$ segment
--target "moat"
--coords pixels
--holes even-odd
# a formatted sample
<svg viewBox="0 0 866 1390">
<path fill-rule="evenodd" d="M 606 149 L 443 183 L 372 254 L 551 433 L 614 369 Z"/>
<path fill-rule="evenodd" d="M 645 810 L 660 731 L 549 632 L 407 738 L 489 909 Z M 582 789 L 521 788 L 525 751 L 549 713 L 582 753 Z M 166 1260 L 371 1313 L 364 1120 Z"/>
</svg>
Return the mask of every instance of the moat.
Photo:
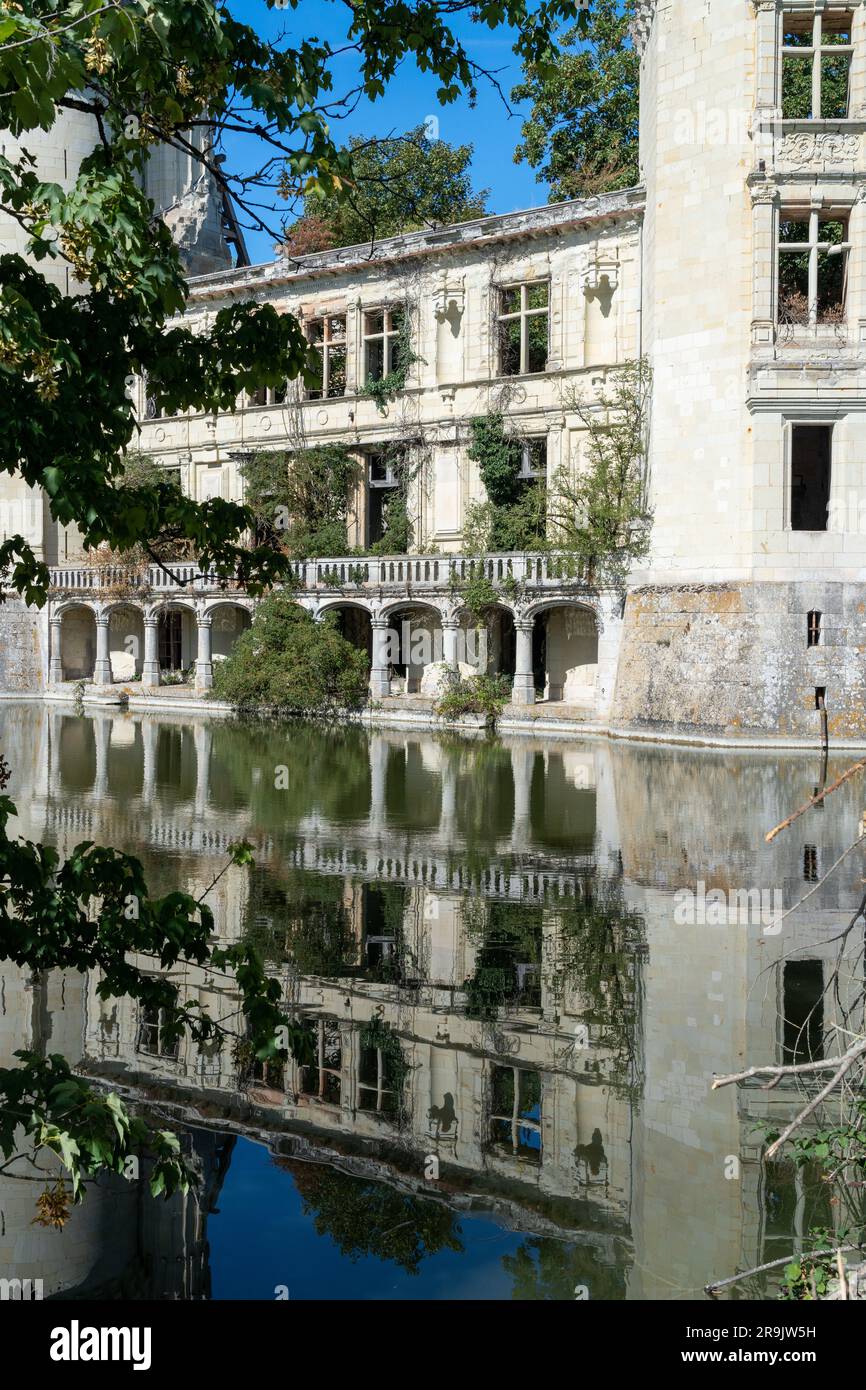
<svg viewBox="0 0 866 1390">
<path fill-rule="evenodd" d="M 62 1053 L 83 1072 L 121 1087 L 179 1130 L 200 1182 L 195 1193 L 155 1202 L 142 1182 L 99 1182 L 61 1233 L 32 1225 L 33 1203 L 45 1182 L 19 1166 L 0 1175 L 0 1265 L 59 1297 L 188 1298 L 695 1299 L 707 1283 L 797 1250 L 812 1229 L 849 1220 L 807 1168 L 760 1162 L 764 1132 L 792 1119 L 802 1093 L 788 1084 L 710 1090 L 714 1075 L 820 1053 L 825 1022 L 818 1000 L 838 949 L 833 939 L 861 900 L 862 857 L 853 853 L 797 912 L 778 923 L 759 903 L 794 907 L 856 836 L 864 796 L 856 778 L 768 845 L 764 834 L 848 764 L 843 754 L 822 769 L 820 754 L 692 750 L 533 738 L 488 738 L 109 712 L 27 705 L 0 708 L 0 727 L 21 834 L 68 851 L 85 839 L 126 849 L 143 860 L 153 892 L 203 892 L 223 868 L 232 842 L 250 840 L 254 866 L 231 866 L 208 897 L 221 940 L 254 939 L 312 1038 L 312 1063 L 260 1064 L 239 1047 L 167 1046 L 157 1018 L 125 1000 L 100 1001 L 92 979 L 0 969 L 0 1066 L 10 1066 L 15 1048 Z M 231 979 L 189 965 L 178 981 L 219 1018 L 234 1016 L 238 998 Z M 775 1286 L 759 1277 L 734 1287 L 734 1298 L 772 1297 Z"/>
</svg>

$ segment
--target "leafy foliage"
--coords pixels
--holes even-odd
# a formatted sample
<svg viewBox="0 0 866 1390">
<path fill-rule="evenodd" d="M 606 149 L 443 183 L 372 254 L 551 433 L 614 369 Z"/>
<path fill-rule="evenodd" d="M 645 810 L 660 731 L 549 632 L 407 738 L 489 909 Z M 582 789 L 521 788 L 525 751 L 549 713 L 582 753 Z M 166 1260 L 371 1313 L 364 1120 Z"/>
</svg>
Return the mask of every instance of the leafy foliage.
<svg viewBox="0 0 866 1390">
<path fill-rule="evenodd" d="M 647 499 L 646 476 L 648 420 L 653 371 L 645 358 L 623 364 L 611 373 L 611 387 L 593 407 L 574 394 L 566 404 L 577 413 L 586 431 L 586 465 L 573 475 L 562 468 L 555 479 L 550 506 L 553 538 L 557 548 L 573 553 L 590 582 L 621 584 L 631 564 L 645 556 L 649 550 L 652 513 Z"/>
<path fill-rule="evenodd" d="M 348 547 L 347 524 L 351 488 L 357 473 L 357 464 L 348 449 L 339 445 L 323 445 L 300 450 L 290 455 L 282 451 L 259 452 L 244 468 L 246 502 L 255 518 L 260 534 L 281 543 L 293 559 L 345 554 Z"/>
<path fill-rule="evenodd" d="M 435 704 L 435 713 L 445 720 L 454 720 L 466 714 L 484 715 L 489 725 L 493 725 L 511 697 L 511 683 L 507 676 L 474 675 L 469 677 L 456 678 L 447 686 Z"/>
<path fill-rule="evenodd" d="M 464 528 L 464 547 L 468 553 L 500 552 L 547 549 L 546 531 L 547 511 L 545 480 L 520 478 L 521 440 L 507 432 L 504 413 L 494 411 L 471 420 L 469 457 L 479 465 L 479 472 L 487 494 L 487 501 L 470 503 Z"/>
<path fill-rule="evenodd" d="M 333 616 L 317 621 L 285 593 L 271 594 L 259 605 L 250 628 L 239 636 L 227 658 L 215 667 L 213 695 L 243 709 L 263 707 L 293 715 L 344 711 L 360 707 L 367 699 L 368 657 L 341 636 Z"/>
<path fill-rule="evenodd" d="M 566 28 L 560 35 L 556 66 L 528 64 L 522 81 L 513 89 L 512 100 L 532 102 L 532 111 L 522 127 L 522 141 L 515 153 L 515 162 L 526 162 L 538 170 L 537 178 L 551 184 L 550 202 L 631 187 L 638 182 L 639 59 L 629 40 L 628 27 L 635 10 L 634 0 L 594 0 L 587 24 Z"/>
<path fill-rule="evenodd" d="M 290 241 L 285 248 L 293 254 L 302 254 L 297 247 L 306 245 L 311 250 L 353 245 L 436 225 L 462 222 L 485 214 L 488 190 L 474 191 L 469 170 L 473 152 L 472 145 L 453 146 L 444 140 L 430 138 L 422 124 L 400 136 L 381 140 L 369 140 L 359 136 L 351 138 L 347 151 L 352 167 L 351 182 L 336 195 L 321 192 L 307 199 L 304 216 L 290 228 Z"/>
</svg>

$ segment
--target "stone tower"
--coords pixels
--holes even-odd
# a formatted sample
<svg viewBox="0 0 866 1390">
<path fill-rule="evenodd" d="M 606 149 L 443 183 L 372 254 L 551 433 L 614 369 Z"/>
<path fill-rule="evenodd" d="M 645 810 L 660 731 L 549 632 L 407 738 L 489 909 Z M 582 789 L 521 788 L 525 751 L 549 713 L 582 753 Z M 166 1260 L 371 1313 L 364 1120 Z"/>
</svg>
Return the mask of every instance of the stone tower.
<svg viewBox="0 0 866 1390">
<path fill-rule="evenodd" d="M 649 470 L 654 517 L 652 554 L 627 607 L 616 711 L 619 719 L 712 727 L 733 734 L 758 731 L 818 738 L 821 700 L 827 703 L 831 732 L 866 733 L 866 671 L 863 664 L 866 543 L 866 17 L 862 0 L 641 0 L 633 35 L 641 57 L 640 157 L 647 194 L 643 252 L 642 343 L 655 368 Z"/>
</svg>

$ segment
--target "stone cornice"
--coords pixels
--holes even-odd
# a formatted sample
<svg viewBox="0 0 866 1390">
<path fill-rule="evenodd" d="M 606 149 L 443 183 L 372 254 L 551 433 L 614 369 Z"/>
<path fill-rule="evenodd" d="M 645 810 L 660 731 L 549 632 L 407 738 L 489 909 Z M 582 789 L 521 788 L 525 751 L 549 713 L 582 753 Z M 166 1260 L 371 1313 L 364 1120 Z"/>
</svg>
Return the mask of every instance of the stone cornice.
<svg viewBox="0 0 866 1390">
<path fill-rule="evenodd" d="M 190 302 L 252 292 L 257 289 L 385 268 L 392 264 L 457 252 L 486 252 L 492 245 L 532 240 L 624 217 L 640 220 L 645 207 L 645 188 L 641 185 L 621 191 L 547 205 L 539 208 L 489 216 L 445 227 L 409 233 L 368 244 L 339 248 L 296 258 L 281 257 L 273 262 L 190 278 Z"/>
</svg>

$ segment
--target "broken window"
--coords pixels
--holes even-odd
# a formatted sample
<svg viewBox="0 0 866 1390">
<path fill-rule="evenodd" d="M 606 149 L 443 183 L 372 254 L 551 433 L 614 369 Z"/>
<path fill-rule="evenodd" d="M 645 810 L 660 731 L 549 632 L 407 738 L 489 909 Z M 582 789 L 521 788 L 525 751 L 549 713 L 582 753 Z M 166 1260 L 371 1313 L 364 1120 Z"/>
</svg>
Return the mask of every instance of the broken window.
<svg viewBox="0 0 866 1390">
<path fill-rule="evenodd" d="M 308 398 L 313 399 L 340 397 L 346 394 L 346 374 L 347 352 L 346 315 L 326 315 L 321 317 L 310 319 L 307 324 L 307 338 L 319 362 L 321 385 L 308 390 Z"/>
<path fill-rule="evenodd" d="M 402 1088 L 401 1077 L 401 1055 L 397 1043 L 392 1050 L 377 1046 L 362 1045 L 360 1049 L 358 1096 L 358 1108 L 363 1111 L 373 1112 L 385 1116 L 395 1117 L 399 1114 Z"/>
<path fill-rule="evenodd" d="M 547 438 L 532 438 L 521 443 L 521 463 L 518 475 L 521 479 L 532 480 L 546 480 L 547 474 Z"/>
<path fill-rule="evenodd" d="M 259 386 L 247 392 L 246 403 L 248 407 L 259 407 L 284 403 L 287 396 L 287 383 L 282 383 L 277 387 Z"/>
<path fill-rule="evenodd" d="M 803 875 L 804 881 L 813 883 L 818 881 L 818 862 L 817 845 L 804 844 L 803 871 Z"/>
<path fill-rule="evenodd" d="M 813 209 L 808 212 L 782 215 L 779 226 L 778 265 L 778 321 L 780 326 L 815 326 L 819 324 L 838 324 L 844 322 L 847 291 L 848 257 L 851 247 L 847 239 L 847 218 Z"/>
<path fill-rule="evenodd" d="M 339 1105 L 341 1098 L 342 1064 L 342 1046 L 338 1021 L 331 1017 L 322 1017 L 308 1023 L 307 1027 L 311 1036 L 313 1063 L 300 1067 L 300 1089 L 302 1093 L 332 1105 Z"/>
<path fill-rule="evenodd" d="M 394 307 L 364 313 L 364 324 L 365 380 L 380 380 L 396 371 L 399 366 L 399 352 L 401 336 L 404 330 L 405 316 L 403 308 Z"/>
<path fill-rule="evenodd" d="M 491 1084 L 490 1142 L 495 1148 L 528 1162 L 540 1164 L 542 1155 L 541 1116 L 541 1077 L 538 1072 L 522 1068 L 495 1065 L 492 1069 Z"/>
<path fill-rule="evenodd" d="M 791 432 L 791 529 L 795 531 L 826 531 L 828 524 L 831 474 L 831 453 L 832 427 L 823 425 L 793 425 Z"/>
<path fill-rule="evenodd" d="M 814 12 L 790 11 L 784 14 L 782 57 L 782 113 L 784 119 L 844 119 L 848 117 L 850 105 L 850 77 L 853 51 L 852 38 L 852 14 L 847 11 L 828 11 L 819 9 Z"/>
<path fill-rule="evenodd" d="M 824 1009 L 823 998 L 823 968 L 821 960 L 786 961 L 783 968 L 783 1063 L 795 1064 L 823 1060 Z"/>
<path fill-rule="evenodd" d="M 367 454 L 368 507 L 367 542 L 369 547 L 382 540 L 388 528 L 389 512 L 394 501 L 400 497 L 400 461 L 392 454 L 377 451 Z"/>
<path fill-rule="evenodd" d="M 179 1039 L 169 1040 L 166 1035 L 166 1010 L 153 1006 L 142 1006 L 140 1018 L 138 1040 L 138 1050 L 150 1055 L 174 1060 L 178 1059 Z"/>
<path fill-rule="evenodd" d="M 821 632 L 821 615 L 820 611 L 815 610 L 808 612 L 807 619 L 807 647 L 813 647 L 819 645 Z"/>
<path fill-rule="evenodd" d="M 500 375 L 522 375 L 543 372 L 547 366 L 549 336 L 548 327 L 549 303 L 549 282 L 542 281 L 509 286 L 499 290 L 498 333 Z"/>
</svg>

